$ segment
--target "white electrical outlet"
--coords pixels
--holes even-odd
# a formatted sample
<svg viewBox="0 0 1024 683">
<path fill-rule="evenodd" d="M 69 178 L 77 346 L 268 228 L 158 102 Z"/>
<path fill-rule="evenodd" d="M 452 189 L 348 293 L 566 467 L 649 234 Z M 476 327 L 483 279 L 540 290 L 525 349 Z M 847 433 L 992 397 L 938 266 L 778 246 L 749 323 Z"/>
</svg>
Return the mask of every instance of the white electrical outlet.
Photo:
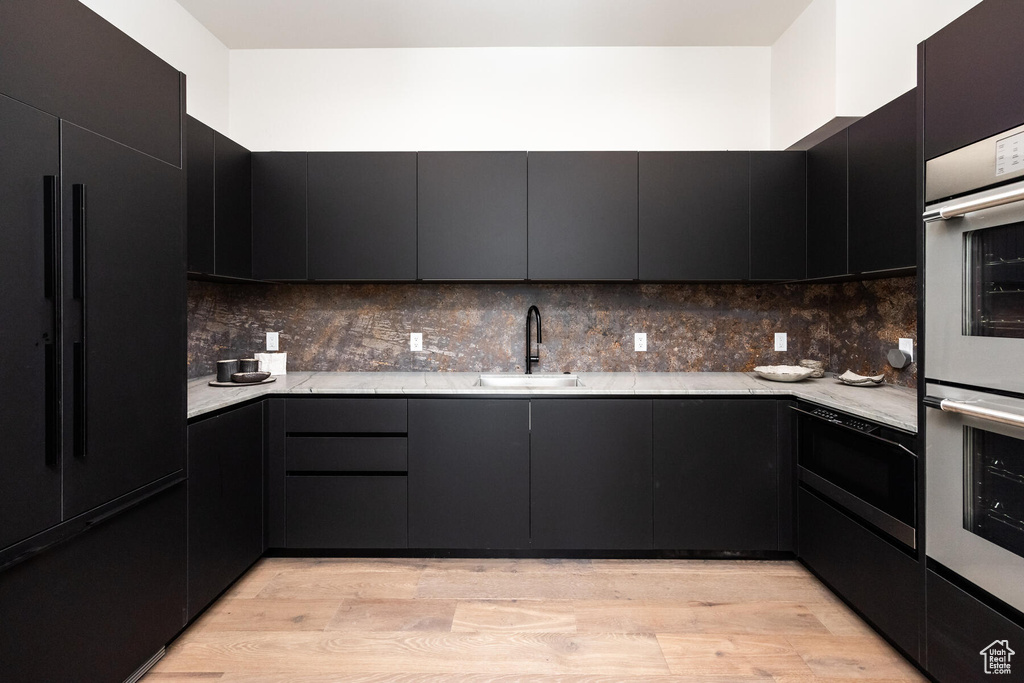
<svg viewBox="0 0 1024 683">
<path fill-rule="evenodd" d="M 278 351 L 279 347 L 279 332 L 266 332 L 266 351 Z"/>
<path fill-rule="evenodd" d="M 635 333 L 635 351 L 640 352 L 645 352 L 647 349 L 647 340 L 646 333 Z"/>
<path fill-rule="evenodd" d="M 410 351 L 422 351 L 422 333 L 414 332 L 410 334 Z"/>
<path fill-rule="evenodd" d="M 909 358 L 912 363 L 914 359 L 914 343 L 912 338 L 899 338 L 899 350 L 904 352 Z"/>
<path fill-rule="evenodd" d="M 787 351 L 787 333 L 774 333 L 774 350 L 778 352 L 779 351 Z"/>
</svg>

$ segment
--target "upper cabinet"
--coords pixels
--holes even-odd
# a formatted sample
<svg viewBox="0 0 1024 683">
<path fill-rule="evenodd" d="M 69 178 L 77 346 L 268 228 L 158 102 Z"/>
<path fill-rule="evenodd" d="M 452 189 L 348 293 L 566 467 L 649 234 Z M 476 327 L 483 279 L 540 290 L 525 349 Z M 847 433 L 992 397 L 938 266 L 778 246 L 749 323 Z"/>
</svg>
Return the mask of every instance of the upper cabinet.
<svg viewBox="0 0 1024 683">
<path fill-rule="evenodd" d="M 426 152 L 418 154 L 418 278 L 423 279 L 525 279 L 527 275 L 527 154 L 523 152 Z"/>
<path fill-rule="evenodd" d="M 847 214 L 848 200 L 848 130 L 844 129 L 810 149 L 807 155 L 808 211 L 807 220 L 807 278 L 818 278 L 844 275 L 848 272 L 847 235 L 848 218 Z"/>
<path fill-rule="evenodd" d="M 397 152 L 368 153 L 358 152 L 308 153 L 308 277 L 312 279 L 335 280 L 416 280 L 417 194 L 417 153 Z"/>
<path fill-rule="evenodd" d="M 749 273 L 750 207 L 750 152 L 644 152 L 639 154 L 639 280 L 745 280 Z"/>
<path fill-rule="evenodd" d="M 638 190 L 637 186 L 638 156 L 637 152 L 533 152 L 528 155 L 529 236 L 528 241 L 528 275 L 533 280 L 635 280 L 638 276 Z"/>
<path fill-rule="evenodd" d="M 1024 4 L 1017 0 L 985 0 L 924 42 L 919 59 L 923 66 L 920 81 L 924 91 L 924 158 L 928 160 L 1022 124 L 1024 120 L 1019 84 L 1024 80 L 1024 60 L 1020 59 L 1019 28 L 1024 22 Z"/>
<path fill-rule="evenodd" d="M 807 153 L 800 151 L 750 152 L 750 280 L 793 280 L 806 278 L 807 188 Z"/>
<path fill-rule="evenodd" d="M 914 266 L 916 261 L 916 236 L 919 219 L 917 205 L 917 146 L 916 123 L 917 89 L 910 91 L 849 126 L 849 185 L 848 192 L 849 240 L 848 265 L 850 273 L 859 274 Z"/>
<path fill-rule="evenodd" d="M 181 168 L 181 118 L 183 111 L 183 84 L 179 72 L 137 43 L 77 0 L 12 0 L 0 2 L 0 25 L 4 33 L 0 46 L 0 92 L 25 103 Z"/>
<path fill-rule="evenodd" d="M 307 276 L 307 154 L 303 152 L 266 152 L 252 154 L 253 275 L 256 279 L 275 280 L 304 280 Z"/>
<path fill-rule="evenodd" d="M 253 278 L 253 257 L 251 191 L 251 154 L 247 149 L 192 117 L 187 117 L 188 236 L 188 270 L 194 273 L 239 278 Z"/>
</svg>

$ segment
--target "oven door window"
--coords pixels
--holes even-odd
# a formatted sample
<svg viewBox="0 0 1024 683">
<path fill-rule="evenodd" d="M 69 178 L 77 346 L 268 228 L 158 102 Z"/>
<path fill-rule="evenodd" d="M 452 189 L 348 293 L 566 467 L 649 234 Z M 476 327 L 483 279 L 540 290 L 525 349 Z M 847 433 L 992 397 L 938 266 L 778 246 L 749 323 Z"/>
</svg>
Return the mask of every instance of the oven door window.
<svg viewBox="0 0 1024 683">
<path fill-rule="evenodd" d="M 965 503 L 964 528 L 1017 555 L 1024 556 L 1024 441 L 1007 436 L 967 426 L 965 430 Z"/>
<path fill-rule="evenodd" d="M 964 323 L 964 335 L 972 336 L 1024 338 L 1024 222 L 1009 225 L 972 231 L 965 234 L 965 250 L 967 265 L 966 319 Z"/>
</svg>

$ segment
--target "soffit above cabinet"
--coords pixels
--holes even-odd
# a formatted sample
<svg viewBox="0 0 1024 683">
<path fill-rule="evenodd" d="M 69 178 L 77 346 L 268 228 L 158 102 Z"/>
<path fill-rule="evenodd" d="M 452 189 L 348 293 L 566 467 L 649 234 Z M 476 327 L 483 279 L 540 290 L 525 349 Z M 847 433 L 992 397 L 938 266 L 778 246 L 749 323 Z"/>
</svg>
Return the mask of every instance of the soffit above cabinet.
<svg viewBox="0 0 1024 683">
<path fill-rule="evenodd" d="M 581 0 L 241 0 L 177 0 L 188 11 L 230 49 L 396 48 L 427 47 L 715 46 L 771 46 L 808 6 L 811 0 Z"/>
</svg>

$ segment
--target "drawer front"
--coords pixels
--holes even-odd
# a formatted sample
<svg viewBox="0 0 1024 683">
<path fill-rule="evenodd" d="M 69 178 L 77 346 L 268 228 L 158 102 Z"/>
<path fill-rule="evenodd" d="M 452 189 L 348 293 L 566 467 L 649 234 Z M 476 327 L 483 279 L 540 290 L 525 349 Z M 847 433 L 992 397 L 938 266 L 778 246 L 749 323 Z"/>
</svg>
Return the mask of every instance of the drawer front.
<svg viewBox="0 0 1024 683">
<path fill-rule="evenodd" d="M 407 472 L 407 437 L 293 437 L 287 437 L 287 472 L 311 471 L 348 473 L 353 472 Z"/>
<path fill-rule="evenodd" d="M 288 400 L 286 407 L 286 431 L 290 433 L 300 432 L 313 433 L 405 433 L 407 429 L 407 399 L 339 399 L 315 398 L 302 400 Z"/>
<path fill-rule="evenodd" d="M 286 527 L 286 548 L 407 548 L 407 479 L 403 476 L 303 476 L 287 478 Z"/>
</svg>

